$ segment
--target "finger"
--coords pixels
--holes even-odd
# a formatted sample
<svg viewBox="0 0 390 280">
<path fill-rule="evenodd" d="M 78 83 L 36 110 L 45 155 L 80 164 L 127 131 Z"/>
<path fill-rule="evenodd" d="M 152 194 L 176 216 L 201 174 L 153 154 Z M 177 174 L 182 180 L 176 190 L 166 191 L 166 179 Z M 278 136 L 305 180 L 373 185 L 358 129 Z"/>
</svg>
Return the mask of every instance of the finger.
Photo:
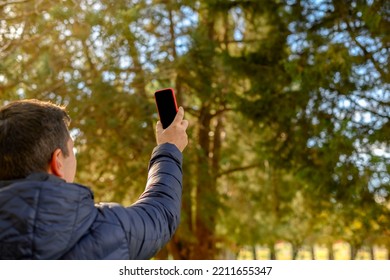
<svg viewBox="0 0 390 280">
<path fill-rule="evenodd" d="M 163 129 L 161 121 L 157 121 L 156 126 L 156 132 L 158 133 L 162 131 L 163 131 Z"/>
<path fill-rule="evenodd" d="M 183 107 L 180 107 L 177 113 L 173 122 L 176 123 L 181 123 L 182 119 L 183 121 L 184 115 L 184 111 Z"/>
<path fill-rule="evenodd" d="M 187 129 L 189 124 L 188 120 L 183 120 L 181 123 L 185 131 Z"/>
</svg>

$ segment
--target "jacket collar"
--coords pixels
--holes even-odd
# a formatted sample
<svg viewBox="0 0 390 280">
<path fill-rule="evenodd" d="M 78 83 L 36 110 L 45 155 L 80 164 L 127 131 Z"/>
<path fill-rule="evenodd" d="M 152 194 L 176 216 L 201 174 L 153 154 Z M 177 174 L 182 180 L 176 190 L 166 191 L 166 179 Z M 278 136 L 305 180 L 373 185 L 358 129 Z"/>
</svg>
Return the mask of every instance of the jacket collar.
<svg viewBox="0 0 390 280">
<path fill-rule="evenodd" d="M 20 182 L 23 181 L 45 181 L 61 183 L 65 183 L 65 180 L 62 179 L 54 175 L 48 173 L 42 172 L 35 172 L 37 173 L 32 173 L 25 178 L 10 180 L 8 180 L 0 181 L 0 188 L 5 187 L 14 183 Z"/>
</svg>

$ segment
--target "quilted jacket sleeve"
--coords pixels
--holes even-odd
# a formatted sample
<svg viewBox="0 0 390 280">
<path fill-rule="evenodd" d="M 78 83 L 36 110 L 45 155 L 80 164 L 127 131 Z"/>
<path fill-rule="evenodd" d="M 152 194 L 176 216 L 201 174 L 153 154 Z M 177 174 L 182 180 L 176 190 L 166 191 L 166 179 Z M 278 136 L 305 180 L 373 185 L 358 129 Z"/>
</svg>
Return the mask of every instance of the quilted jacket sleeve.
<svg viewBox="0 0 390 280">
<path fill-rule="evenodd" d="M 149 166 L 148 178 L 145 190 L 136 203 L 129 207 L 110 207 L 110 210 L 114 212 L 120 222 L 125 234 L 129 252 L 129 259 L 148 259 L 154 256 L 171 238 L 179 225 L 182 193 L 182 153 L 172 144 L 166 143 L 156 147 L 153 151 Z"/>
</svg>

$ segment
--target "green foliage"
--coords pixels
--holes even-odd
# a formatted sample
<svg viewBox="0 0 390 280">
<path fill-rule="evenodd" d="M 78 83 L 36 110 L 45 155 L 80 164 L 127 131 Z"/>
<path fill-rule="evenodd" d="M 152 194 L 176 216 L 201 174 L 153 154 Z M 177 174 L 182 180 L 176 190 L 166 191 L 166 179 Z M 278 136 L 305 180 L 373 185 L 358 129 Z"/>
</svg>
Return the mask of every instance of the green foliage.
<svg viewBox="0 0 390 280">
<path fill-rule="evenodd" d="M 389 110 L 388 33 L 389 7 L 387 1 L 229 1 L 212 0 L 192 1 L 94 1 L 84 0 L 76 3 L 72 1 L 4 2 L 0 8 L 0 94 L 2 103 L 21 98 L 40 98 L 67 105 L 72 118 L 72 134 L 75 138 L 78 162 L 77 182 L 92 186 L 97 200 L 112 200 L 128 204 L 135 200 L 145 185 L 148 158 L 155 143 L 154 126 L 157 118 L 152 92 L 160 87 L 173 87 L 190 123 L 189 131 L 190 143 L 185 152 L 183 209 L 181 226 L 168 248 L 171 257 L 183 259 L 216 258 L 229 249 L 237 253 L 242 246 L 263 244 L 273 248 L 279 240 L 289 241 L 295 248 L 307 244 L 322 243 L 328 245 L 342 238 L 357 248 L 369 244 L 382 244 L 390 248 L 389 225 Z"/>
</svg>

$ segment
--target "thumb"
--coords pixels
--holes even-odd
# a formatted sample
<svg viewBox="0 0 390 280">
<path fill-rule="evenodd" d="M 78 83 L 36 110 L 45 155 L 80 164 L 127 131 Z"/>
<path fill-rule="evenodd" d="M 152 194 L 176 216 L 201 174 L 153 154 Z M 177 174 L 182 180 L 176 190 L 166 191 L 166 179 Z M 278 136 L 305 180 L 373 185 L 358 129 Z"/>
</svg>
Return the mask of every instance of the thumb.
<svg viewBox="0 0 390 280">
<path fill-rule="evenodd" d="M 178 111 L 173 121 L 173 123 L 181 123 L 184 117 L 184 111 L 183 107 L 180 106 Z"/>
<path fill-rule="evenodd" d="M 161 121 L 157 121 L 156 126 L 156 132 L 157 134 L 161 134 L 163 130 L 163 129 Z"/>
</svg>

